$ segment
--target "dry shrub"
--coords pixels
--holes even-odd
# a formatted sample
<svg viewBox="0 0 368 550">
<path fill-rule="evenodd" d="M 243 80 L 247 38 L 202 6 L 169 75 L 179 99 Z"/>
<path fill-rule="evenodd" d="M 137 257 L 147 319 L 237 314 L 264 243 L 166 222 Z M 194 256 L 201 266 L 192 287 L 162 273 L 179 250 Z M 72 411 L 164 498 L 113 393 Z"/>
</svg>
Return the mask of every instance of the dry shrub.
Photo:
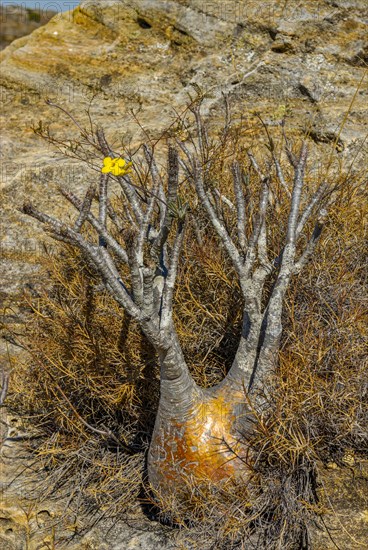
<svg viewBox="0 0 368 550">
<path fill-rule="evenodd" d="M 336 202 L 330 214 L 330 226 L 322 238 L 318 252 L 308 268 L 290 290 L 287 303 L 288 317 L 285 344 L 280 357 L 280 366 L 275 386 L 274 399 L 281 414 L 293 420 L 294 426 L 299 426 L 314 444 L 318 457 L 324 461 L 333 460 L 341 463 L 345 452 L 365 453 L 368 447 L 368 358 L 367 353 L 368 331 L 368 304 L 367 281 L 368 251 L 367 228 L 368 213 L 367 188 L 363 185 L 357 187 L 350 199 Z"/>
<path fill-rule="evenodd" d="M 182 266 L 179 275 L 176 294 L 176 305 L 174 311 L 176 328 L 193 376 L 198 384 L 204 387 L 210 387 L 222 379 L 231 366 L 237 347 L 242 318 L 242 306 L 240 293 L 236 276 L 228 262 L 225 254 L 211 234 L 204 237 L 203 243 L 198 244 L 193 233 L 189 227 L 188 238 L 184 246 Z"/>
<path fill-rule="evenodd" d="M 344 452 L 363 453 L 367 446 L 367 369 L 364 345 L 367 341 L 367 301 L 366 282 L 367 252 L 365 248 L 368 207 L 363 181 L 352 184 L 341 174 L 338 182 L 342 191 L 330 213 L 330 221 L 313 260 L 289 290 L 284 317 L 284 334 L 279 368 L 265 389 L 268 406 L 261 411 L 254 410 L 254 433 L 246 437 L 254 457 L 250 478 L 244 486 L 230 482 L 216 486 L 204 480 L 202 484 L 188 479 L 190 498 L 185 501 L 177 494 L 171 502 L 160 500 L 161 516 L 177 525 L 177 547 L 226 548 L 302 548 L 308 546 L 308 525 L 321 511 L 316 492 L 316 472 L 319 461 L 335 460 L 344 463 Z M 61 244 L 45 257 L 45 267 L 49 281 L 48 289 L 34 289 L 27 302 L 32 311 L 23 340 L 29 352 L 29 361 L 17 366 L 13 376 L 12 405 L 19 411 L 36 418 L 47 436 L 37 451 L 52 472 L 53 488 L 61 486 L 72 478 L 89 503 L 120 512 L 137 499 L 143 479 L 144 458 L 158 403 L 159 374 L 154 353 L 135 326 L 100 286 L 100 280 L 75 250 Z M 241 322 L 242 304 L 235 275 L 203 215 L 190 196 L 191 211 L 202 231 L 202 242 L 198 244 L 196 225 L 190 222 L 176 292 L 175 321 L 182 346 L 197 383 L 207 387 L 220 380 L 231 365 L 235 353 Z M 212 167 L 214 184 L 232 200 L 227 160 L 234 154 L 234 143 L 229 139 Z M 275 179 L 273 190 L 280 202 L 270 223 L 271 250 L 275 253 L 283 239 L 287 204 Z M 248 218 L 257 205 L 258 178 L 249 170 Z M 312 193 L 317 184 L 314 172 L 306 178 Z M 230 231 L 235 232 L 230 213 L 227 217 Z"/>
<path fill-rule="evenodd" d="M 51 473 L 46 482 L 47 493 L 51 493 L 57 489 L 73 481 L 74 495 L 82 492 L 90 503 L 111 505 L 111 510 L 125 507 L 136 500 L 141 488 L 145 452 L 153 425 L 158 397 L 158 373 L 154 353 L 133 322 L 119 310 L 117 304 L 101 286 L 100 282 L 93 271 L 73 248 L 63 245 L 47 250 L 42 260 L 41 284 L 33 287 L 24 297 L 23 305 L 29 310 L 25 334 L 19 339 L 29 353 L 26 362 L 18 362 L 13 378 L 11 403 L 19 413 L 33 418 L 45 436 L 43 443 L 35 450 Z"/>
</svg>

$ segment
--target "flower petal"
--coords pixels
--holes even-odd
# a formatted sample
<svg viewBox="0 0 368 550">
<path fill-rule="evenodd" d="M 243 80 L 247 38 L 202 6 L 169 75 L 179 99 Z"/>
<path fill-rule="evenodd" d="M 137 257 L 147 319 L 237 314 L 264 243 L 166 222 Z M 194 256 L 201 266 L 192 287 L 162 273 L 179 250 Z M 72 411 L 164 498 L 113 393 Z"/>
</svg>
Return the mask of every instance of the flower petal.
<svg viewBox="0 0 368 550">
<path fill-rule="evenodd" d="M 114 176 L 118 176 L 121 175 L 121 169 L 116 165 L 112 167 L 111 172 Z"/>
</svg>

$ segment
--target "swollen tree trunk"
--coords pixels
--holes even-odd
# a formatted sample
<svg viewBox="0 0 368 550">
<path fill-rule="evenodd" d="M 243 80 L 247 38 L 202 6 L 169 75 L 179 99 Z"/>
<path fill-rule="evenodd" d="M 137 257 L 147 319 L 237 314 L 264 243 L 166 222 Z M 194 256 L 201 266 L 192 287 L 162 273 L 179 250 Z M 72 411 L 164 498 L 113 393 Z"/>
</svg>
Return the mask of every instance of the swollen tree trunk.
<svg viewBox="0 0 368 550">
<path fill-rule="evenodd" d="M 24 204 L 23 211 L 42 222 L 53 237 L 79 248 L 88 262 L 97 270 L 106 288 L 126 312 L 138 322 L 143 332 L 156 350 L 161 369 L 160 400 L 148 458 L 148 473 L 151 484 L 160 493 L 178 491 L 193 479 L 211 479 L 216 481 L 233 476 L 246 477 L 246 435 L 251 429 L 251 421 L 245 393 L 256 400 L 263 381 L 275 366 L 282 328 L 281 319 L 283 299 L 292 275 L 298 272 L 308 260 L 320 235 L 323 211 L 319 210 L 316 226 L 303 252 L 296 258 L 297 241 L 310 217 L 317 209 L 327 188 L 322 184 L 300 214 L 307 150 L 304 144 L 298 158 L 286 151 L 295 174 L 290 190 L 278 162 L 272 153 L 278 181 L 290 199 L 289 215 L 284 247 L 275 258 L 269 258 L 267 214 L 272 196 L 271 174 L 263 175 L 254 157 L 249 153 L 251 168 L 261 179 L 259 202 L 250 222 L 246 210 L 244 180 L 240 165 L 235 161 L 232 168 L 235 203 L 217 192 L 208 182 L 208 159 L 204 158 L 207 140 L 199 112 L 195 110 L 201 155 L 190 153 L 186 145 L 178 142 L 184 158 L 180 160 L 177 149 L 168 147 L 167 185 L 163 182 L 156 166 L 153 152 L 146 146 L 144 151 L 150 185 L 135 186 L 125 171 L 113 177 L 121 188 L 121 202 L 118 214 L 109 200 L 109 187 L 113 175 L 102 173 L 98 188 L 91 184 L 82 201 L 70 189 L 60 188 L 61 193 L 80 213 L 72 226 L 39 211 L 30 203 Z M 196 191 L 199 201 L 237 273 L 244 301 L 243 324 L 239 345 L 232 367 L 224 380 L 214 388 L 205 389 L 198 387 L 190 374 L 173 323 L 173 295 L 185 229 L 186 207 L 178 193 L 180 164 Z M 230 233 L 225 222 L 221 204 L 229 204 L 236 213 L 236 236 Z M 100 129 L 96 140 L 90 139 L 105 156 L 114 159 L 114 155 Z M 273 287 L 265 304 L 263 298 L 266 280 L 271 274 L 274 278 Z M 99 236 L 94 241 L 81 229 L 88 223 Z M 129 271 L 129 280 L 125 280 L 121 274 Z M 93 209 L 94 201 L 98 204 L 98 213 Z"/>
<path fill-rule="evenodd" d="M 160 355 L 161 373 L 161 396 L 148 457 L 148 475 L 152 487 L 162 496 L 166 493 L 185 493 L 192 484 L 193 480 L 209 480 L 216 481 L 233 476 L 245 475 L 246 468 L 242 459 L 245 451 L 244 446 L 239 440 L 244 428 L 244 390 L 227 380 L 215 388 L 205 389 L 198 387 L 188 373 L 180 349 L 175 347 Z M 177 371 L 178 364 L 182 364 L 182 374 L 168 379 L 165 374 L 172 369 L 173 362 Z"/>
</svg>

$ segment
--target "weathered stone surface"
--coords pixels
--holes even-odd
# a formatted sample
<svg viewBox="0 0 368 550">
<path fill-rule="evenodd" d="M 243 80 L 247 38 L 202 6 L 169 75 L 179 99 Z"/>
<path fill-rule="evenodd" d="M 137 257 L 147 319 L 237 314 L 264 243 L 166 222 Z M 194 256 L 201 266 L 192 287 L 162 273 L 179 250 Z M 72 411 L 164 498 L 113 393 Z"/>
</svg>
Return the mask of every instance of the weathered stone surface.
<svg viewBox="0 0 368 550">
<path fill-rule="evenodd" d="M 95 522 L 65 506 L 68 500 L 68 487 L 62 499 L 40 493 L 40 484 L 45 475 L 41 463 L 36 463 L 29 449 L 30 439 L 38 436 L 34 428 L 27 426 L 19 419 L 0 409 L 0 548 L 7 550 L 46 550 L 53 547 L 75 550 L 152 550 L 156 549 L 173 550 L 174 546 L 169 541 L 168 530 L 144 516 L 139 507 L 124 521 L 108 520 L 96 526 L 90 525 Z M 90 527 L 86 529 L 86 520 Z"/>
<path fill-rule="evenodd" d="M 0 53 L 1 71 L 2 136 L 0 197 L 1 201 L 1 228 L 0 243 L 2 256 L 0 300 L 2 306 L 25 284 L 37 276 L 37 260 L 41 231 L 35 222 L 19 213 L 18 208 L 29 198 L 47 211 L 68 216 L 65 204 L 55 193 L 56 184 L 67 182 L 80 192 L 96 174 L 78 162 L 68 160 L 34 135 L 32 128 L 40 120 L 51 125 L 51 130 L 61 137 L 77 136 L 77 131 L 62 113 L 45 105 L 45 99 L 51 97 L 85 124 L 89 124 L 86 111 L 89 107 L 94 121 L 103 125 L 118 151 L 122 142 L 137 144 L 143 135 L 131 113 L 132 108 L 150 136 L 158 137 L 184 108 L 195 83 L 209 94 L 204 105 L 214 127 L 219 120 L 222 92 L 229 93 L 234 112 L 241 112 L 247 122 L 258 111 L 267 124 L 274 125 L 286 114 L 289 128 L 298 131 L 309 128 L 310 136 L 321 150 L 329 151 L 335 141 L 342 160 L 352 159 L 368 131 L 367 82 L 362 80 L 367 62 L 366 0 L 309 0 L 284 2 L 264 1 L 213 0 L 207 3 L 200 0 L 87 0 L 72 12 L 59 14 L 29 35 L 16 40 Z M 154 535 L 151 541 L 130 530 L 127 538 L 107 548 L 166 548 Z M 348 531 L 352 516 L 366 518 L 363 505 L 345 514 L 345 504 L 331 487 L 332 498 L 336 500 L 343 532 Z M 7 526 L 10 517 L 5 515 L 2 547 L 17 548 Z M 359 547 L 348 537 L 341 547 L 352 550 Z M 357 161 L 361 166 L 368 149 L 363 145 Z M 329 548 L 327 539 L 321 539 L 320 548 Z M 345 116 L 355 95 L 355 99 L 346 121 Z M 3 470 L 5 476 L 13 476 L 12 470 Z M 363 531 L 356 530 L 359 540 Z M 348 483 L 345 491 L 352 490 Z"/>
<path fill-rule="evenodd" d="M 317 143 L 330 145 L 334 141 L 354 94 L 358 90 L 353 107 L 340 135 L 340 148 L 348 157 L 367 130 L 367 87 L 364 82 L 357 90 L 364 71 L 365 32 L 364 2 L 343 3 L 306 1 L 289 3 L 218 1 L 203 4 L 198 0 L 119 0 L 88 0 L 73 12 L 57 14 L 47 25 L 14 42 L 1 53 L 2 144 L 2 246 L 5 253 L 5 268 L 11 272 L 2 281 L 2 292 L 13 287 L 14 261 L 19 261 L 12 252 L 27 251 L 34 257 L 38 245 L 34 238 L 39 233 L 34 223 L 15 211 L 29 197 L 47 207 L 55 202 L 53 183 L 72 179 L 74 187 L 81 188 L 94 173 L 64 159 L 33 134 L 31 126 L 41 120 L 51 123 L 51 129 L 65 137 L 76 133 L 62 113 L 45 105 L 44 100 L 51 97 L 86 122 L 85 112 L 94 94 L 99 93 L 92 103 L 91 112 L 95 123 L 104 124 L 112 140 L 137 143 L 142 134 L 131 114 L 131 110 L 139 111 L 139 120 L 150 135 L 159 136 L 185 104 L 196 83 L 210 94 L 206 104 L 215 124 L 222 91 L 230 94 L 235 111 L 242 112 L 246 119 L 259 111 L 267 123 L 274 125 L 286 110 L 289 127 L 312 128 L 311 136 Z M 20 271 L 27 275 L 34 268 L 18 264 Z"/>
<path fill-rule="evenodd" d="M 330 512 L 324 517 L 319 530 L 315 529 L 313 535 L 313 550 L 331 550 L 337 547 L 349 550 L 357 550 L 363 548 L 368 540 L 368 461 L 357 462 L 347 459 L 345 467 L 341 468 L 335 464 L 335 468 L 321 469 L 320 483 L 325 495 L 325 503 Z"/>
</svg>

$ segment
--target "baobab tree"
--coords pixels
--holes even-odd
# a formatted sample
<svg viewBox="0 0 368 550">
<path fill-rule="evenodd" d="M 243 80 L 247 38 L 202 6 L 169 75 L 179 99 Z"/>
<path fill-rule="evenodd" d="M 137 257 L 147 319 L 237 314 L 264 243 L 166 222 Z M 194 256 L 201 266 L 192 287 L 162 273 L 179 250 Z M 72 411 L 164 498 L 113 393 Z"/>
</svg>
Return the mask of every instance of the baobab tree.
<svg viewBox="0 0 368 550">
<path fill-rule="evenodd" d="M 264 402 L 262 388 L 276 366 L 281 339 L 283 303 L 291 278 L 298 274 L 311 257 L 320 236 L 331 191 L 325 182 L 315 186 L 309 197 L 306 188 L 307 143 L 303 142 L 297 152 L 284 137 L 283 154 L 289 166 L 287 175 L 270 136 L 268 140 L 268 160 L 262 166 L 250 150 L 231 160 L 231 190 L 212 179 L 214 158 L 199 104 L 192 108 L 195 121 L 195 137 L 188 143 L 170 137 L 167 152 L 167 169 L 164 175 L 159 169 L 154 149 L 148 145 L 142 146 L 143 156 L 138 162 L 133 159 L 133 167 L 113 151 L 100 128 L 89 140 L 105 157 L 98 185 L 92 184 L 81 199 L 66 187 L 60 187 L 61 193 L 78 212 L 75 223 L 69 224 L 38 210 L 31 202 L 24 205 L 23 212 L 37 219 L 53 237 L 77 248 L 98 273 L 106 289 L 126 313 L 136 321 L 157 354 L 160 366 L 160 399 L 148 457 L 148 475 L 150 483 L 158 492 L 166 493 L 184 486 L 188 478 L 219 480 L 247 476 L 246 435 L 251 432 L 250 401 L 262 409 Z M 209 388 L 199 387 L 190 372 L 176 330 L 173 316 L 175 286 L 180 266 L 182 248 L 188 225 L 193 223 L 200 234 L 200 219 L 205 218 L 225 251 L 237 277 L 243 300 L 243 318 L 238 348 L 230 371 L 219 384 Z M 282 246 L 276 251 L 270 243 L 269 219 L 280 214 L 285 227 Z M 120 187 L 119 209 L 111 201 L 110 190 L 113 183 Z M 259 181 L 257 197 L 250 185 L 250 176 Z M 134 168 L 137 174 L 145 172 L 144 182 L 134 176 Z M 279 205 L 287 203 L 287 214 Z M 94 230 L 84 231 L 86 225 Z"/>
</svg>

